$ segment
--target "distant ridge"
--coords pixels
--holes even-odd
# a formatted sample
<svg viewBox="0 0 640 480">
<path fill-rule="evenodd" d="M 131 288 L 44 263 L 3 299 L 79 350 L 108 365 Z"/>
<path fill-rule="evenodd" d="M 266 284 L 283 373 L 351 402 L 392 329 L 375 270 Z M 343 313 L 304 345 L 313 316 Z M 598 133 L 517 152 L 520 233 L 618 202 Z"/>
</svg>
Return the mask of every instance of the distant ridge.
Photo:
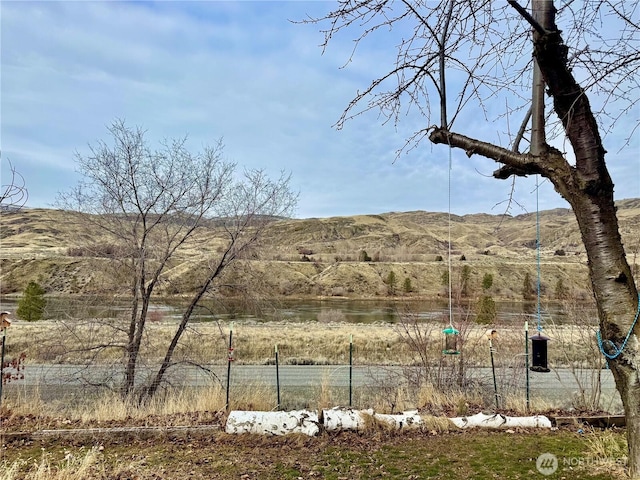
<svg viewBox="0 0 640 480">
<path fill-rule="evenodd" d="M 413 288 L 406 296 L 435 297 L 442 295 L 441 278 L 448 253 L 448 236 L 450 227 L 455 269 L 466 265 L 471 269 L 472 281 L 479 285 L 485 272 L 494 275 L 494 297 L 514 300 L 521 299 L 522 283 L 526 274 L 535 275 L 536 241 L 536 212 L 513 216 L 483 214 L 452 215 L 450 225 L 448 214 L 440 212 L 410 211 L 338 217 L 303 219 L 265 219 L 270 223 L 258 246 L 245 261 L 251 267 L 235 273 L 257 294 L 276 296 L 317 296 L 388 297 L 384 280 L 392 269 L 401 283 L 408 277 Z M 69 212 L 51 209 L 25 208 L 18 211 L 0 211 L 0 285 L 2 294 L 18 294 L 31 279 L 40 281 L 49 293 L 75 294 L 117 291 L 123 285 L 110 285 L 104 258 L 79 257 L 75 252 L 92 243 L 108 244 L 109 240 L 87 225 L 78 224 Z M 559 278 L 580 297 L 590 298 L 585 252 L 574 216 L 568 207 L 539 212 L 544 284 L 548 292 L 552 292 Z M 193 275 L 206 255 L 214 255 L 225 239 L 215 220 L 200 230 L 209 247 L 184 252 L 167 275 L 167 294 L 185 294 L 191 288 Z M 629 261 L 637 273 L 640 269 L 640 198 L 617 201 L 620 230 Z"/>
</svg>

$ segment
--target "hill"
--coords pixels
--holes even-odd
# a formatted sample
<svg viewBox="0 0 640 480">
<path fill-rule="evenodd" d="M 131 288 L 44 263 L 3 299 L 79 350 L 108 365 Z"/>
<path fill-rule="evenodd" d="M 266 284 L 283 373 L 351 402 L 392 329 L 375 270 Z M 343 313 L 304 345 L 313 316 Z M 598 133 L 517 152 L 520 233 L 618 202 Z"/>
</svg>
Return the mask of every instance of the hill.
<svg viewBox="0 0 640 480">
<path fill-rule="evenodd" d="M 484 274 L 493 275 L 491 293 L 495 298 L 521 300 L 526 274 L 531 279 L 537 278 L 536 213 L 511 216 L 479 214 L 459 216 L 419 211 L 324 218 L 275 220 L 271 223 L 255 252 L 243 262 L 243 267 L 228 273 L 236 284 L 249 285 L 250 290 L 266 295 L 287 296 L 330 296 L 377 297 L 390 295 L 390 287 L 385 283 L 392 270 L 397 280 L 395 295 L 437 297 L 446 293 L 441 279 L 448 272 L 449 235 L 451 239 L 451 259 L 454 285 L 459 285 L 465 275 L 471 292 L 480 292 Z M 117 293 L 122 290 L 123 281 L 115 281 L 107 265 L 108 259 L 73 255 L 74 251 L 91 242 L 99 241 L 100 232 L 92 231 L 89 225 L 78 224 L 69 212 L 46 209 L 25 209 L 15 212 L 0 213 L 0 294 L 15 294 L 21 292 L 30 280 L 37 280 L 50 294 Z M 568 208 L 540 212 L 541 274 L 543 291 L 551 299 L 559 282 L 573 295 L 586 298 L 590 296 L 585 253 L 573 214 Z M 628 259 L 637 273 L 640 260 L 640 199 L 628 199 L 617 202 L 621 234 L 626 245 Z M 184 294 L 191 290 L 190 279 L 202 252 L 186 251 L 168 270 L 163 283 L 164 294 Z M 213 223 L 200 234 L 206 237 L 213 255 L 222 240 L 217 226 Z M 404 292 L 405 281 L 411 285 L 411 292 Z"/>
</svg>

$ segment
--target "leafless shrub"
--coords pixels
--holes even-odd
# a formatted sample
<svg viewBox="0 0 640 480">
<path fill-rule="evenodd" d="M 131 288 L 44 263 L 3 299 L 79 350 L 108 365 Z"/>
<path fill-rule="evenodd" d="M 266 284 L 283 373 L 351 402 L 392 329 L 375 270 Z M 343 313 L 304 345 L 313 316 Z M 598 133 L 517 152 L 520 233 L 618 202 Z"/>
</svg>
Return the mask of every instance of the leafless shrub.
<svg viewBox="0 0 640 480">
<path fill-rule="evenodd" d="M 284 281 L 279 285 L 279 290 L 281 295 L 291 295 L 295 290 L 296 284 L 295 286 L 294 282 L 288 281 Z"/>
<path fill-rule="evenodd" d="M 67 255 L 71 257 L 93 257 L 116 258 L 122 258 L 131 257 L 131 252 L 127 252 L 123 247 L 113 244 L 97 244 L 89 247 L 87 246 L 75 246 L 67 248 Z"/>
<path fill-rule="evenodd" d="M 498 408 L 505 408 L 508 400 L 512 402 L 513 398 L 525 397 L 524 385 L 526 361 L 523 350 L 524 344 L 524 331 L 517 329 L 497 326 L 486 333 L 483 339 L 483 349 L 486 353 L 486 358 L 490 358 L 493 353 L 493 371 L 491 375 L 495 374 L 495 388 L 491 377 L 483 379 L 485 401 L 489 404 L 495 404 L 495 396 L 497 391 L 498 401 Z M 491 343 L 489 343 L 489 333 L 493 333 Z"/>
<path fill-rule="evenodd" d="M 599 350 L 595 333 L 597 326 L 595 319 L 589 319 L 590 316 L 583 303 L 567 301 L 563 303 L 567 319 L 567 324 L 556 327 L 557 334 L 553 341 L 557 346 L 562 363 L 568 367 L 577 386 L 577 390 L 573 394 L 571 401 L 573 407 L 579 410 L 590 411 L 596 411 L 609 405 L 603 405 L 603 401 L 609 401 L 613 399 L 604 399 L 602 395 L 602 372 L 607 363 Z"/>
<path fill-rule="evenodd" d="M 473 326 L 470 311 L 460 312 L 464 314 L 459 316 L 455 326 L 459 333 L 457 338 L 459 354 L 453 355 L 443 355 L 443 345 L 444 337 L 441 331 L 444 325 L 448 325 L 448 317 L 444 316 L 437 322 L 421 320 L 417 314 L 407 311 L 400 314 L 396 327 L 396 332 L 414 355 L 415 360 L 414 365 L 406 370 L 405 375 L 408 382 L 416 388 L 420 388 L 426 385 L 432 385 L 438 389 L 445 389 L 463 387 L 471 383 L 471 379 L 467 375 L 468 360 L 473 358 L 477 342 L 470 335 Z"/>
</svg>

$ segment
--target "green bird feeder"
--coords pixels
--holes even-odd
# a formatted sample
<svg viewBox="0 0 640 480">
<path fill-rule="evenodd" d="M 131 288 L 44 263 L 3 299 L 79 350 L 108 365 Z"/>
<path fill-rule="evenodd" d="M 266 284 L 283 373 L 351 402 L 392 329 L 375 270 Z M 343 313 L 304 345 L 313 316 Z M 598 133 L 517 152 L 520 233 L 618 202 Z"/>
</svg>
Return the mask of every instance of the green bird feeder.
<svg viewBox="0 0 640 480">
<path fill-rule="evenodd" d="M 456 355 L 461 353 L 458 349 L 458 345 L 459 331 L 451 325 L 441 331 L 445 334 L 444 341 L 444 345 L 443 354 L 448 355 Z"/>
</svg>

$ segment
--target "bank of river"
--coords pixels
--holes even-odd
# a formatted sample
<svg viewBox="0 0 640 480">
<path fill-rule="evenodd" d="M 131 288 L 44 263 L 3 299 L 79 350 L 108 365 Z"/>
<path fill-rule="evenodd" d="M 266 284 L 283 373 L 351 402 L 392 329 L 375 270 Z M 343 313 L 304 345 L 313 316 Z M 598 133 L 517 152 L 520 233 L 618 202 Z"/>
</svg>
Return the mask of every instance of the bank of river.
<svg viewBox="0 0 640 480">
<path fill-rule="evenodd" d="M 197 309 L 192 319 L 198 322 L 215 321 L 250 321 L 254 322 L 287 321 L 301 322 L 336 321 L 351 323 L 395 323 L 405 314 L 422 321 L 440 320 L 448 316 L 449 307 L 445 300 L 416 300 L 408 298 L 380 299 L 333 298 L 250 300 L 224 299 L 209 302 Z M 46 315 L 47 319 L 91 318 L 110 318 L 122 316 L 129 306 L 124 302 L 97 298 L 75 297 L 50 297 L 47 304 Z M 542 322 L 559 325 L 570 322 L 570 316 L 578 310 L 581 320 L 596 325 L 596 312 L 591 304 L 564 305 L 557 302 L 541 307 Z M 496 302 L 497 324 L 510 324 L 537 321 L 537 304 L 533 302 Z M 155 320 L 178 320 L 183 312 L 180 299 L 168 299 L 153 304 L 150 309 Z M 454 316 L 462 317 L 475 316 L 476 302 L 468 300 L 454 310 Z M 1 309 L 15 313 L 19 299 L 12 297 L 0 297 Z"/>
</svg>

